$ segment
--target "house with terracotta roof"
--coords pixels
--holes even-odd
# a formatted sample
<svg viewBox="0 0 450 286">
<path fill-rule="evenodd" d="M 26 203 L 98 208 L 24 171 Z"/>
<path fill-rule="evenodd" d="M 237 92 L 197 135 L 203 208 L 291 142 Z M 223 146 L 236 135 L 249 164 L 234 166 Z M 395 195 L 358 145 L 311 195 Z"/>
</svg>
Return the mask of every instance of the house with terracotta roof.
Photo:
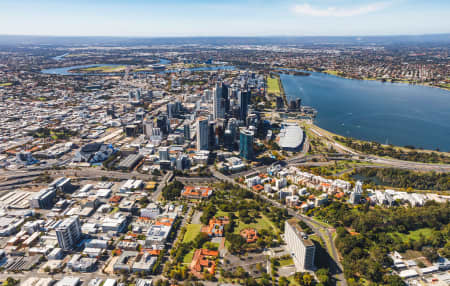
<svg viewBox="0 0 450 286">
<path fill-rule="evenodd" d="M 265 187 L 260 184 L 256 185 L 252 187 L 253 190 L 258 192 L 264 189 L 264 188 Z"/>
<path fill-rule="evenodd" d="M 241 230 L 240 235 L 245 239 L 247 243 L 253 243 L 257 241 L 258 237 L 256 229 L 252 228 L 248 228 Z"/>
<path fill-rule="evenodd" d="M 218 251 L 216 251 L 205 249 L 197 249 L 194 253 L 193 259 L 190 266 L 191 273 L 195 276 L 200 279 L 204 279 L 204 273 L 207 272 L 213 275 L 215 272 L 216 266 L 216 262 L 214 261 L 219 255 Z"/>
<path fill-rule="evenodd" d="M 215 237 L 223 237 L 224 235 L 224 227 L 225 225 L 230 223 L 229 218 L 225 216 L 226 217 L 215 217 L 211 219 L 210 220 L 208 225 L 202 228 L 202 232 L 208 234 L 208 236 Z"/>
<path fill-rule="evenodd" d="M 204 186 L 185 186 L 181 194 L 181 196 L 189 199 L 205 199 L 209 198 L 212 194 L 213 192 L 212 188 L 211 188 Z"/>
</svg>

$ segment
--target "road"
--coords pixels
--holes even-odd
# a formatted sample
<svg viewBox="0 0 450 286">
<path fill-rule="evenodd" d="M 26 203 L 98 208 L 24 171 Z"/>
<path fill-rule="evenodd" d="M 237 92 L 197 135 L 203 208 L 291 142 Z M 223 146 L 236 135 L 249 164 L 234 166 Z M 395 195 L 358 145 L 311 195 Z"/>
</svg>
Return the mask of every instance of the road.
<svg viewBox="0 0 450 286">
<path fill-rule="evenodd" d="M 335 278 L 338 282 L 338 285 L 346 286 L 347 284 L 342 270 L 343 268 L 339 261 L 338 257 L 338 252 L 334 243 L 331 230 L 321 225 L 313 219 L 300 214 L 295 211 L 276 201 L 270 199 L 251 189 L 247 188 L 247 186 L 240 184 L 241 187 L 250 191 L 264 200 L 279 208 L 283 208 L 287 209 L 288 213 L 292 216 L 307 223 L 312 229 L 324 242 L 327 246 L 327 251 L 331 248 L 330 259 L 331 259 L 330 263 L 331 267 L 330 272 L 334 274 Z M 237 184 L 231 177 L 226 176 L 215 170 L 214 166 L 210 166 L 210 171 L 212 172 L 213 176 L 222 181 L 225 181 L 233 184 Z"/>
<path fill-rule="evenodd" d="M 170 171 L 165 175 L 159 184 L 156 190 L 151 196 L 152 201 L 157 201 L 162 190 L 167 184 L 169 182 L 173 179 L 173 172 Z"/>
</svg>

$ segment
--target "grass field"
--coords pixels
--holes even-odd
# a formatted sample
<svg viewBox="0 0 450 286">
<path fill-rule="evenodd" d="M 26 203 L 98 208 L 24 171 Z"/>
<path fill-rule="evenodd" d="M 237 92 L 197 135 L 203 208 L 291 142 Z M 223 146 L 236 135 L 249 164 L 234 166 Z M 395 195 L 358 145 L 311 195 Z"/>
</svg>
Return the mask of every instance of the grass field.
<svg viewBox="0 0 450 286">
<path fill-rule="evenodd" d="M 190 264 L 192 261 L 194 255 L 195 249 L 192 249 L 190 252 L 185 255 L 183 259 L 183 263 Z"/>
<path fill-rule="evenodd" d="M 337 76 L 339 75 L 339 71 L 333 70 L 325 70 L 324 73 Z"/>
<path fill-rule="evenodd" d="M 215 215 L 215 217 L 219 217 L 228 216 L 228 212 L 225 212 L 221 210 L 218 210 Z M 234 213 L 237 215 L 237 212 Z"/>
<path fill-rule="evenodd" d="M 118 72 L 123 70 L 127 67 L 122 65 L 120 66 L 109 66 L 105 65 L 107 66 L 100 66 L 92 67 L 81 69 L 82 72 L 101 72 L 105 73 L 112 72 Z"/>
<path fill-rule="evenodd" d="M 259 231 L 260 230 L 265 229 L 271 231 L 279 232 L 279 230 L 268 218 L 261 214 L 261 218 L 257 218 L 255 223 L 246 224 L 240 220 L 238 220 L 238 224 L 235 228 L 234 233 L 238 234 L 242 230 L 246 228 L 254 228 Z"/>
<path fill-rule="evenodd" d="M 279 83 L 278 78 L 275 78 L 267 77 L 267 93 L 269 94 L 280 95 L 281 92 Z"/>
<path fill-rule="evenodd" d="M 395 238 L 396 237 L 398 237 L 404 242 L 408 241 L 409 239 L 418 240 L 419 240 L 421 235 L 422 235 L 426 238 L 430 237 L 432 233 L 433 229 L 429 228 L 424 228 L 413 231 L 412 231 L 407 234 L 405 234 L 397 232 L 390 233 L 391 236 Z"/>
<path fill-rule="evenodd" d="M 293 265 L 294 264 L 293 259 L 294 258 L 290 258 L 288 259 L 280 260 L 279 263 L 280 263 L 280 267 L 291 265 Z"/>
<path fill-rule="evenodd" d="M 183 239 L 183 243 L 189 242 L 194 240 L 196 236 L 200 233 L 201 228 L 201 224 L 189 224 L 186 226 L 186 230 L 187 229 Z"/>
</svg>

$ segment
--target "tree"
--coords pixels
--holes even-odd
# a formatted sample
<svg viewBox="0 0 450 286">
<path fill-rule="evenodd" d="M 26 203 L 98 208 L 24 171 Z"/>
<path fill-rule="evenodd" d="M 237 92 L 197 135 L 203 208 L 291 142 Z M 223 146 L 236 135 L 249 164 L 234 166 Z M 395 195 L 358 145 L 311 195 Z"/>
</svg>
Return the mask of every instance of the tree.
<svg viewBox="0 0 450 286">
<path fill-rule="evenodd" d="M 431 262 L 435 262 L 439 257 L 437 250 L 431 247 L 425 247 L 422 251 L 423 255 Z"/>
<path fill-rule="evenodd" d="M 404 286 L 406 285 L 402 278 L 397 275 L 387 275 L 384 277 L 384 281 L 386 285 L 395 286 Z"/>
<path fill-rule="evenodd" d="M 324 285 L 329 285 L 331 281 L 330 277 L 329 270 L 325 268 L 320 268 L 316 273 L 316 275 L 320 283 L 322 283 Z"/>
<path fill-rule="evenodd" d="M 289 282 L 286 277 L 281 277 L 279 280 L 279 286 L 288 286 L 289 284 Z"/>
<path fill-rule="evenodd" d="M 181 194 L 181 190 L 185 187 L 184 186 L 181 182 L 175 180 L 171 183 L 163 188 L 162 193 L 163 198 L 166 200 L 174 200 L 178 198 Z"/>
</svg>

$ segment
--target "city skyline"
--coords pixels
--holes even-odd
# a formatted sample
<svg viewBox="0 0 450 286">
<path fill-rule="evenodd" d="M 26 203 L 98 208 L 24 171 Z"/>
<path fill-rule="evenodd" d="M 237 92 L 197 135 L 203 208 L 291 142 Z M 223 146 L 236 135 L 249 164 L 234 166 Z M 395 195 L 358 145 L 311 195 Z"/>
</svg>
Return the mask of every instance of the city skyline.
<svg viewBox="0 0 450 286">
<path fill-rule="evenodd" d="M 35 1 L 25 0 L 19 3 L 9 0 L 5 0 L 0 13 L 1 24 L 0 35 L 81 36 L 117 36 L 134 37 L 225 36 L 355 36 L 436 34 L 449 33 L 450 21 L 446 16 L 450 3 L 439 0 L 425 2 L 416 0 L 395 0 L 387 1 L 365 0 L 356 2 L 344 0 L 322 0 L 318 1 L 304 0 L 286 0 L 210 1 L 204 0 L 186 1 L 174 0 L 161 2 L 155 1 L 132 0 L 125 3 L 118 1 L 97 1 L 93 3 L 84 0 L 59 2 L 52 0 Z"/>
</svg>

